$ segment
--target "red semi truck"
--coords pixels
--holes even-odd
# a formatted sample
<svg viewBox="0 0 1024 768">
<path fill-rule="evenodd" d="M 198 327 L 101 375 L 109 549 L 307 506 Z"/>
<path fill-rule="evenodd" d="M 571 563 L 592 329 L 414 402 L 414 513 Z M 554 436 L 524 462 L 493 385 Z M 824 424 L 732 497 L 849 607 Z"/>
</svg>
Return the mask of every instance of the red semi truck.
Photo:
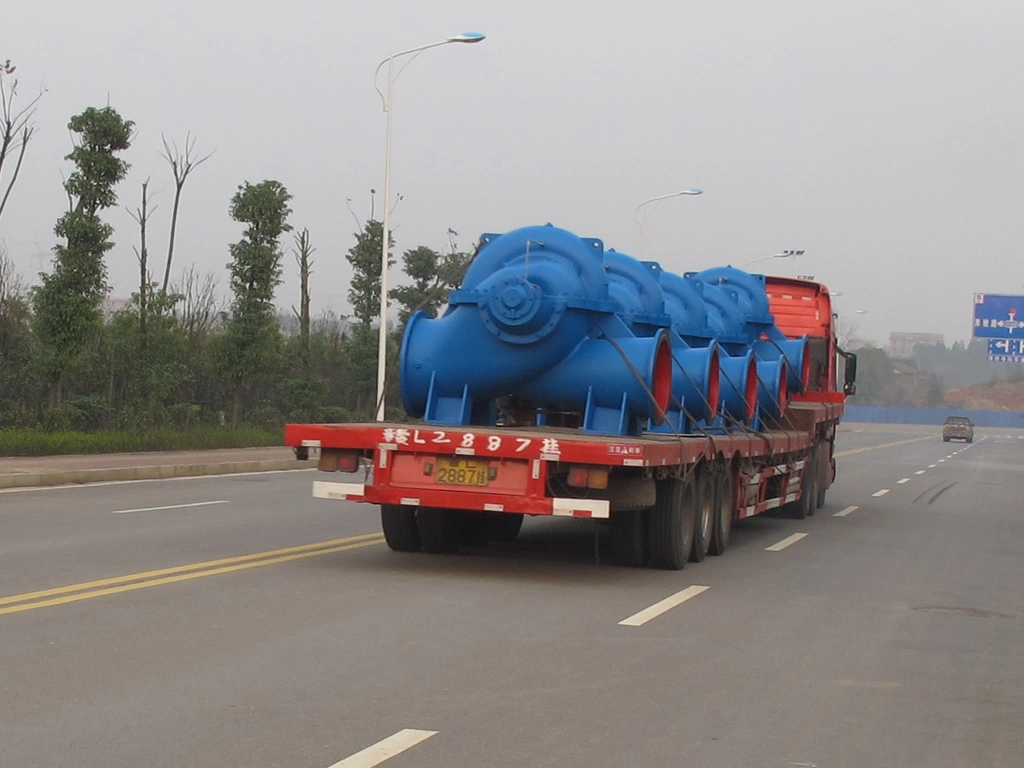
<svg viewBox="0 0 1024 768">
<path fill-rule="evenodd" d="M 835 477 L 834 442 L 846 395 L 854 392 L 856 357 L 838 348 L 829 291 L 823 284 L 801 279 L 766 277 L 766 291 L 776 324 L 788 338 L 809 337 L 810 382 L 768 429 L 685 435 L 646 432 L 635 437 L 597 435 L 566 427 L 453 427 L 416 423 L 287 424 L 284 439 L 301 460 L 318 454 L 318 468 L 333 477 L 313 482 L 314 497 L 380 505 L 383 534 L 391 550 L 449 553 L 461 547 L 514 539 L 525 515 L 606 519 L 617 559 L 626 565 L 673 569 L 726 551 L 733 521 L 775 510 L 803 519 L 820 507 Z"/>
</svg>

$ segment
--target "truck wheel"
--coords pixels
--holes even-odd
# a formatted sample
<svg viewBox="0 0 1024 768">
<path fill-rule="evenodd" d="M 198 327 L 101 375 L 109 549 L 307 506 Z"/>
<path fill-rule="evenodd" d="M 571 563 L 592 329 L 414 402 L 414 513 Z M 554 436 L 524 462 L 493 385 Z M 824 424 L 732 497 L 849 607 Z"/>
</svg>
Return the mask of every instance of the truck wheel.
<svg viewBox="0 0 1024 768">
<path fill-rule="evenodd" d="M 830 471 L 831 463 L 830 458 L 827 454 L 830 444 L 823 441 L 817 454 L 817 467 L 816 480 L 817 484 L 816 495 L 816 509 L 820 509 L 824 506 L 830 479 L 825 478 L 826 471 Z"/>
<path fill-rule="evenodd" d="M 492 521 L 487 513 L 458 510 L 453 512 L 451 524 L 455 527 L 458 535 L 457 545 L 472 548 L 485 548 L 488 544 L 491 537 L 491 531 Z"/>
<path fill-rule="evenodd" d="M 612 514 L 611 521 L 611 529 L 612 545 L 616 559 L 621 565 L 629 567 L 642 567 L 646 564 L 647 556 L 647 526 L 648 510 L 623 510 Z"/>
<path fill-rule="evenodd" d="M 669 478 L 657 482 L 656 504 L 648 512 L 648 541 L 649 565 L 654 568 L 673 570 L 682 569 L 686 563 L 692 547 L 695 509 L 694 504 L 694 484 L 691 476 L 685 479 Z"/>
<path fill-rule="evenodd" d="M 381 524 L 386 543 L 391 550 L 402 552 L 418 552 L 421 547 L 420 538 L 416 520 L 416 507 L 397 505 L 381 505 Z"/>
<path fill-rule="evenodd" d="M 818 470 L 817 452 L 812 452 L 810 458 L 810 465 L 804 469 L 807 476 L 808 485 L 806 489 L 807 505 L 807 516 L 809 517 L 814 515 L 817 509 L 817 501 L 819 484 L 818 479 Z"/>
<path fill-rule="evenodd" d="M 703 469 L 699 473 L 696 483 L 694 507 L 696 511 L 694 525 L 694 535 L 689 560 L 693 562 L 702 562 L 710 550 L 714 529 L 716 512 L 714 479 L 711 473 Z"/>
<path fill-rule="evenodd" d="M 789 506 L 790 518 L 802 520 L 813 515 L 816 509 L 817 497 L 816 466 L 812 458 L 808 458 L 804 468 L 801 480 L 801 497 Z"/>
<path fill-rule="evenodd" d="M 456 515 L 454 510 L 439 508 L 428 508 L 420 507 L 416 515 L 416 522 L 420 540 L 423 551 L 436 554 L 450 554 L 456 552 L 459 544 L 459 532 L 456 522 Z"/>
<path fill-rule="evenodd" d="M 492 513 L 487 526 L 489 540 L 503 542 L 512 542 L 516 540 L 523 523 L 524 515 L 519 513 Z"/>
<path fill-rule="evenodd" d="M 713 555 L 720 555 L 724 553 L 728 545 L 735 506 L 735 485 L 734 478 L 731 468 L 726 464 L 723 472 L 719 474 L 715 486 L 715 513 L 714 526 L 709 551 Z"/>
</svg>

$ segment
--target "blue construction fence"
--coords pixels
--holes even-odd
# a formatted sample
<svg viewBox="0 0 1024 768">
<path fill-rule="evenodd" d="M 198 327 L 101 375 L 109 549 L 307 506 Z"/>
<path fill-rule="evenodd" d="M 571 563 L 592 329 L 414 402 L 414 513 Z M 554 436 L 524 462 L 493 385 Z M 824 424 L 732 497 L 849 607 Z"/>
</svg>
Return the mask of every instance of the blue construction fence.
<svg viewBox="0 0 1024 768">
<path fill-rule="evenodd" d="M 978 427 L 1014 428 L 1024 428 L 1024 411 L 994 411 L 948 408 L 920 408 L 853 405 L 846 403 L 843 421 L 848 422 L 887 423 L 932 425 L 941 425 L 948 416 L 966 416 Z"/>
</svg>

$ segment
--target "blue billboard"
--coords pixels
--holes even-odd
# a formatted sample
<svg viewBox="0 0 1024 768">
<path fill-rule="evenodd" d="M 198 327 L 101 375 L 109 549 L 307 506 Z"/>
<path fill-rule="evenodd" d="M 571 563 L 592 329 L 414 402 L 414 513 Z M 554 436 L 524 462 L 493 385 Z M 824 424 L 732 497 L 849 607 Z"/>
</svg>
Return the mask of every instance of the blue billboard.
<svg viewBox="0 0 1024 768">
<path fill-rule="evenodd" d="M 974 311 L 973 336 L 977 338 L 1002 339 L 1024 338 L 1024 296 L 1018 296 L 987 294 L 974 294 Z"/>
<path fill-rule="evenodd" d="M 1020 338 L 1008 339 L 988 339 L 988 354 L 987 359 L 991 362 L 1004 362 L 1024 364 L 1024 335 Z"/>
</svg>

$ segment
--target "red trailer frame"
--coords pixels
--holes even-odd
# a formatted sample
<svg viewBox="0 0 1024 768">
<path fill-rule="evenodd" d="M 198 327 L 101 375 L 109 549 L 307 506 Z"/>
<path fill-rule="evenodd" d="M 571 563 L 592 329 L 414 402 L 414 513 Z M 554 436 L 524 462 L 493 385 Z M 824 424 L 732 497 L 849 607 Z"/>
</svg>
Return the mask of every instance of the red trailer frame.
<svg viewBox="0 0 1024 768">
<path fill-rule="evenodd" d="M 421 542 L 413 528 L 417 510 L 459 515 L 483 513 L 491 518 L 528 515 L 612 519 L 634 565 L 648 561 L 648 547 L 656 551 L 650 558 L 660 567 L 682 567 L 686 540 L 665 548 L 660 545 L 661 525 L 646 522 L 647 509 L 660 520 L 680 505 L 673 494 L 691 492 L 696 521 L 691 560 L 724 551 L 733 521 L 784 507 L 800 518 L 820 507 L 835 476 L 833 453 L 835 430 L 843 414 L 845 395 L 836 388 L 836 350 L 829 292 L 819 284 L 785 278 L 769 278 L 768 294 L 777 323 L 788 336 L 812 336 L 812 376 L 809 390 L 795 398 L 771 430 L 679 435 L 649 433 L 629 438 L 585 434 L 576 429 L 544 427 L 470 427 L 438 428 L 432 425 L 397 423 L 325 424 L 287 424 L 284 441 L 303 459 L 318 451 L 318 469 L 342 475 L 313 482 L 314 497 L 381 504 L 386 536 L 397 529 L 387 542 L 397 549 L 418 549 Z M 443 544 L 422 542 L 424 548 L 441 551 L 454 549 L 454 539 L 445 532 Z"/>
</svg>

